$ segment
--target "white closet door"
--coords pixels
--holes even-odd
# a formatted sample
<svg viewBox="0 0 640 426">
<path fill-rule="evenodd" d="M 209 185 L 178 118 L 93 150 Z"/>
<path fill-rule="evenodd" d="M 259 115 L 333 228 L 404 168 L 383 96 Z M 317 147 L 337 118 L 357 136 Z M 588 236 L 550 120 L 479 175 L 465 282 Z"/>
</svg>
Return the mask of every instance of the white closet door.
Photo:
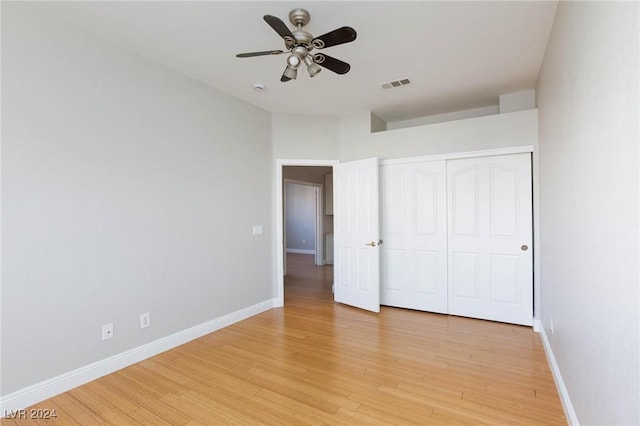
<svg viewBox="0 0 640 426">
<path fill-rule="evenodd" d="M 378 162 L 376 158 L 342 163 L 333 167 L 334 185 L 334 293 L 335 301 L 375 312 L 380 311 L 379 248 L 379 201 Z"/>
<path fill-rule="evenodd" d="M 446 215 L 446 174 L 444 161 L 389 165 L 380 167 L 381 187 L 381 203 L 382 241 L 381 304 L 386 305 L 442 313 L 447 313 L 447 238 Z"/>
<path fill-rule="evenodd" d="M 532 206 L 530 153 L 447 161 L 448 230 L 449 294 L 449 314 L 527 325 L 532 325 L 533 301 L 532 268 Z"/>
</svg>

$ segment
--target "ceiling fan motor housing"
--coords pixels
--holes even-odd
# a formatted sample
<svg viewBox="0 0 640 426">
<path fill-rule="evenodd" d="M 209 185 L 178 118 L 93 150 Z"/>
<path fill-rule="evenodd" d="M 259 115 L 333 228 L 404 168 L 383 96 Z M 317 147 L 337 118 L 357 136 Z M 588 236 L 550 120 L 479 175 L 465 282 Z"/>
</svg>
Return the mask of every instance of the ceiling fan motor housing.
<svg viewBox="0 0 640 426">
<path fill-rule="evenodd" d="M 300 30 L 301 31 L 294 31 L 292 32 L 296 40 L 297 45 L 298 44 L 302 44 L 308 47 L 312 47 L 312 44 L 313 36 L 308 32 Z"/>
</svg>

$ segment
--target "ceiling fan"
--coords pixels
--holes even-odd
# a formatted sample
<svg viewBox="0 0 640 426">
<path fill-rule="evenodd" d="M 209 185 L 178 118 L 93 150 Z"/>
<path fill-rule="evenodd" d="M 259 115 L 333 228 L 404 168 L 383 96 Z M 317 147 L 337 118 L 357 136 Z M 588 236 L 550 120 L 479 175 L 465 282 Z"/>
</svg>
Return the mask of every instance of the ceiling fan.
<svg viewBox="0 0 640 426">
<path fill-rule="evenodd" d="M 309 74 L 312 78 L 321 71 L 321 66 L 338 74 L 346 74 L 350 69 L 350 64 L 322 53 L 311 54 L 312 49 L 321 49 L 354 41 L 357 35 L 353 28 L 345 26 L 315 38 L 308 32 L 302 29 L 310 20 L 310 14 L 306 9 L 296 8 L 289 13 L 289 21 L 298 28 L 292 32 L 283 21 L 275 16 L 266 15 L 262 18 L 284 39 L 286 50 L 274 50 L 236 54 L 237 58 L 245 58 L 257 56 L 277 55 L 289 52 L 290 54 L 287 59 L 287 65 L 281 77 L 281 82 L 286 82 L 296 78 L 298 69 L 303 62 L 306 66 Z"/>
</svg>

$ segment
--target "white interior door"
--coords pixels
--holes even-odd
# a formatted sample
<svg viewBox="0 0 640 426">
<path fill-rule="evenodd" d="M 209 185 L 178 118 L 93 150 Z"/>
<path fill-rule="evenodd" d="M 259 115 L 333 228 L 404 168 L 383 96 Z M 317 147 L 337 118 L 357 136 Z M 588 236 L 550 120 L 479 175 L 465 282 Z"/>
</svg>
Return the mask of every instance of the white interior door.
<svg viewBox="0 0 640 426">
<path fill-rule="evenodd" d="M 447 161 L 449 292 L 449 314 L 527 325 L 531 325 L 533 316 L 532 253 L 532 217 L 531 166 L 530 153 Z"/>
<path fill-rule="evenodd" d="M 335 301 L 379 313 L 380 307 L 379 247 L 379 221 L 378 160 L 373 158 L 364 160 L 342 163 L 333 167 L 334 191 L 334 295 Z"/>
<path fill-rule="evenodd" d="M 446 174 L 445 161 L 431 161 L 418 163 L 386 165 L 380 167 L 381 197 L 381 237 L 384 242 L 381 248 L 381 304 L 386 305 L 440 313 L 448 313 L 447 273 Z"/>
</svg>

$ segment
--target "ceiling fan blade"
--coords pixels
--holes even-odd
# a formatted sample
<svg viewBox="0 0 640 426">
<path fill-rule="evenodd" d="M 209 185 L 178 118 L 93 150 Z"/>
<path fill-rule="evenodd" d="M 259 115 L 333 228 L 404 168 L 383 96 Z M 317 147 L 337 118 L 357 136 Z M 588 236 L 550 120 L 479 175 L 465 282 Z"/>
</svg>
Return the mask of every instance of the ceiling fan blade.
<svg viewBox="0 0 640 426">
<path fill-rule="evenodd" d="M 318 53 L 313 56 L 314 62 L 321 66 L 334 72 L 338 74 L 344 74 L 348 73 L 350 69 L 350 65 L 347 63 L 338 59 L 329 56 L 322 53 Z"/>
<path fill-rule="evenodd" d="M 264 15 L 263 18 L 267 23 L 270 26 L 286 41 L 288 37 L 291 41 L 295 41 L 295 38 L 291 31 L 287 26 L 282 20 L 275 16 L 269 15 Z"/>
<path fill-rule="evenodd" d="M 281 54 L 286 52 L 280 50 L 273 50 L 269 51 L 265 51 L 253 52 L 237 54 L 236 57 L 241 58 L 245 58 L 258 56 L 275 55 Z"/>
<path fill-rule="evenodd" d="M 312 42 L 313 46 L 320 49 L 337 45 L 351 42 L 355 40 L 357 36 L 356 32 L 353 28 L 345 26 L 330 32 L 318 37 L 314 38 Z"/>
</svg>

